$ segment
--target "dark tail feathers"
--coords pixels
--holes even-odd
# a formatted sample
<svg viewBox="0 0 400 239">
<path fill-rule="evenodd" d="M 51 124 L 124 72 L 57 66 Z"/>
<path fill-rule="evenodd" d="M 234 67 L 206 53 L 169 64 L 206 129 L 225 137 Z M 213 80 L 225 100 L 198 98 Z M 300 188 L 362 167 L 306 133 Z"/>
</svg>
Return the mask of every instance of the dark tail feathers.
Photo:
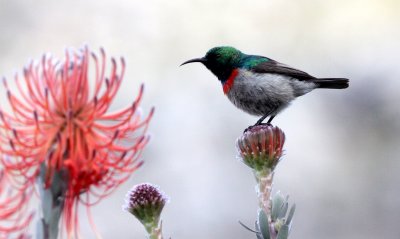
<svg viewBox="0 0 400 239">
<path fill-rule="evenodd" d="M 349 84 L 349 80 L 345 78 L 319 78 L 312 81 L 318 85 L 317 89 L 318 88 L 322 88 L 335 89 L 341 89 L 348 88 Z"/>
</svg>

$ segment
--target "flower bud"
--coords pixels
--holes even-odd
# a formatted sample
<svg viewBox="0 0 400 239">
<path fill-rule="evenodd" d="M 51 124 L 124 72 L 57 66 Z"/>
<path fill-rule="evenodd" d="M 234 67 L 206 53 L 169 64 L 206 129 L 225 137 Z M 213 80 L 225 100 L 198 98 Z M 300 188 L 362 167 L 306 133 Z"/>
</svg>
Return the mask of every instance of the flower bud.
<svg viewBox="0 0 400 239">
<path fill-rule="evenodd" d="M 126 194 L 125 203 L 123 209 L 129 212 L 135 216 L 146 228 L 146 230 L 157 227 L 160 217 L 163 208 L 168 201 L 168 197 L 161 191 L 158 186 L 153 185 L 149 183 L 143 183 L 135 186 Z"/>
<path fill-rule="evenodd" d="M 251 128 L 244 133 L 237 141 L 237 147 L 239 154 L 239 156 L 242 162 L 259 173 L 270 173 L 273 171 L 282 155 L 283 151 L 283 147 L 285 140 L 285 136 L 283 131 L 279 128 L 275 126 L 267 125 L 259 125 Z"/>
</svg>

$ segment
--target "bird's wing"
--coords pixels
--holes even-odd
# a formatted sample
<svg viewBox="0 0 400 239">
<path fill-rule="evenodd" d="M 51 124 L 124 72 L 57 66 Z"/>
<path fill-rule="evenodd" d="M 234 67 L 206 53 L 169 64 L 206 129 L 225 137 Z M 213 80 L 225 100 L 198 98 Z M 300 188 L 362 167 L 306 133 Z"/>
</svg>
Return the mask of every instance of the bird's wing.
<svg viewBox="0 0 400 239">
<path fill-rule="evenodd" d="M 264 62 L 262 62 L 251 68 L 252 71 L 258 73 L 274 73 L 289 76 L 295 78 L 299 80 L 308 80 L 317 79 L 313 76 L 312 76 L 305 72 L 291 67 L 287 65 L 283 64 L 271 59 L 267 58 L 268 60 Z"/>
</svg>

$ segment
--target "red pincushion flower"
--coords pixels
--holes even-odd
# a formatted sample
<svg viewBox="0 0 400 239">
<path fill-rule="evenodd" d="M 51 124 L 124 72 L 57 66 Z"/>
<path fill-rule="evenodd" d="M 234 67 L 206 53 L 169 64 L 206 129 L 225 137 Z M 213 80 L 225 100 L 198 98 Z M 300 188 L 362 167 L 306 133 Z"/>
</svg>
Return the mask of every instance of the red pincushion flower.
<svg viewBox="0 0 400 239">
<path fill-rule="evenodd" d="M 31 189 L 27 190 L 21 189 L 23 190 L 17 190 L 13 188 L 10 181 L 8 177 L 4 172 L 0 170 L 0 238 L 11 238 L 12 235 L 15 238 L 30 238 L 23 233 L 27 228 L 33 217 L 33 213 L 29 213 L 27 210 L 28 203 L 27 202 L 32 194 L 33 190 Z"/>
<path fill-rule="evenodd" d="M 108 113 L 111 104 L 121 84 L 124 75 L 125 63 L 122 57 L 118 68 L 116 59 L 111 58 L 111 71 L 106 78 L 106 55 L 102 49 L 100 59 L 86 48 L 78 51 L 66 51 L 65 60 L 59 61 L 50 56 L 44 55 L 39 63 L 32 62 L 24 69 L 22 82 L 19 76 L 14 76 L 19 95 L 15 95 L 8 86 L 7 81 L 3 79 L 11 111 L 10 113 L 0 109 L 0 149 L 2 164 L 7 173 L 23 179 L 23 184 L 29 183 L 33 184 L 39 175 L 40 165 L 44 165 L 46 170 L 44 175 L 46 188 L 51 185 L 55 173 L 61 172 L 67 182 L 66 187 L 64 213 L 67 231 L 75 229 L 77 217 L 76 213 L 78 200 L 86 205 L 92 205 L 110 193 L 130 176 L 142 163 L 140 159 L 141 151 L 148 141 L 148 137 L 145 135 L 153 110 L 143 120 L 138 109 L 142 96 L 143 90 L 142 86 L 137 97 L 131 105 L 116 112 Z M 88 80 L 94 75 L 94 85 Z"/>
<path fill-rule="evenodd" d="M 272 172 L 278 163 L 280 159 L 283 154 L 283 148 L 285 141 L 285 135 L 283 131 L 279 128 L 275 126 L 267 125 L 259 125 L 253 127 L 245 132 L 237 141 L 237 147 L 241 160 L 248 166 L 258 172 L 268 173 Z"/>
</svg>

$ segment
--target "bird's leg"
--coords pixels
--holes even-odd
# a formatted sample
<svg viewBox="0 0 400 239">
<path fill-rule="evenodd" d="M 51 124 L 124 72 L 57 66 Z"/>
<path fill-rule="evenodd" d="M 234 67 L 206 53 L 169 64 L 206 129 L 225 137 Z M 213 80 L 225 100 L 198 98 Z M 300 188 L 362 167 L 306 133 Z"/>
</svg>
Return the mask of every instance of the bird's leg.
<svg viewBox="0 0 400 239">
<path fill-rule="evenodd" d="M 273 111 L 269 112 L 260 118 L 254 125 L 248 127 L 243 131 L 246 132 L 252 128 L 259 125 L 263 125 L 265 123 L 261 123 L 266 119 L 264 118 L 269 117 L 267 116 Z M 275 116 L 271 116 L 268 121 L 267 125 L 270 125 L 270 123 Z"/>
<path fill-rule="evenodd" d="M 267 125 L 271 125 L 272 120 L 273 120 L 276 115 L 272 115 L 267 122 Z"/>
<path fill-rule="evenodd" d="M 264 121 L 267 116 L 268 118 L 269 113 L 265 115 L 260 118 L 253 126 L 253 127 L 259 125 L 261 125 L 263 121 Z"/>
<path fill-rule="evenodd" d="M 258 120 L 255 125 L 252 126 L 252 127 L 260 125 L 272 125 L 271 123 L 274 118 L 277 115 L 271 115 L 267 122 L 268 123 L 262 123 L 265 118 L 272 112 L 274 111 L 271 111 L 271 112 L 265 115 Z"/>
</svg>

